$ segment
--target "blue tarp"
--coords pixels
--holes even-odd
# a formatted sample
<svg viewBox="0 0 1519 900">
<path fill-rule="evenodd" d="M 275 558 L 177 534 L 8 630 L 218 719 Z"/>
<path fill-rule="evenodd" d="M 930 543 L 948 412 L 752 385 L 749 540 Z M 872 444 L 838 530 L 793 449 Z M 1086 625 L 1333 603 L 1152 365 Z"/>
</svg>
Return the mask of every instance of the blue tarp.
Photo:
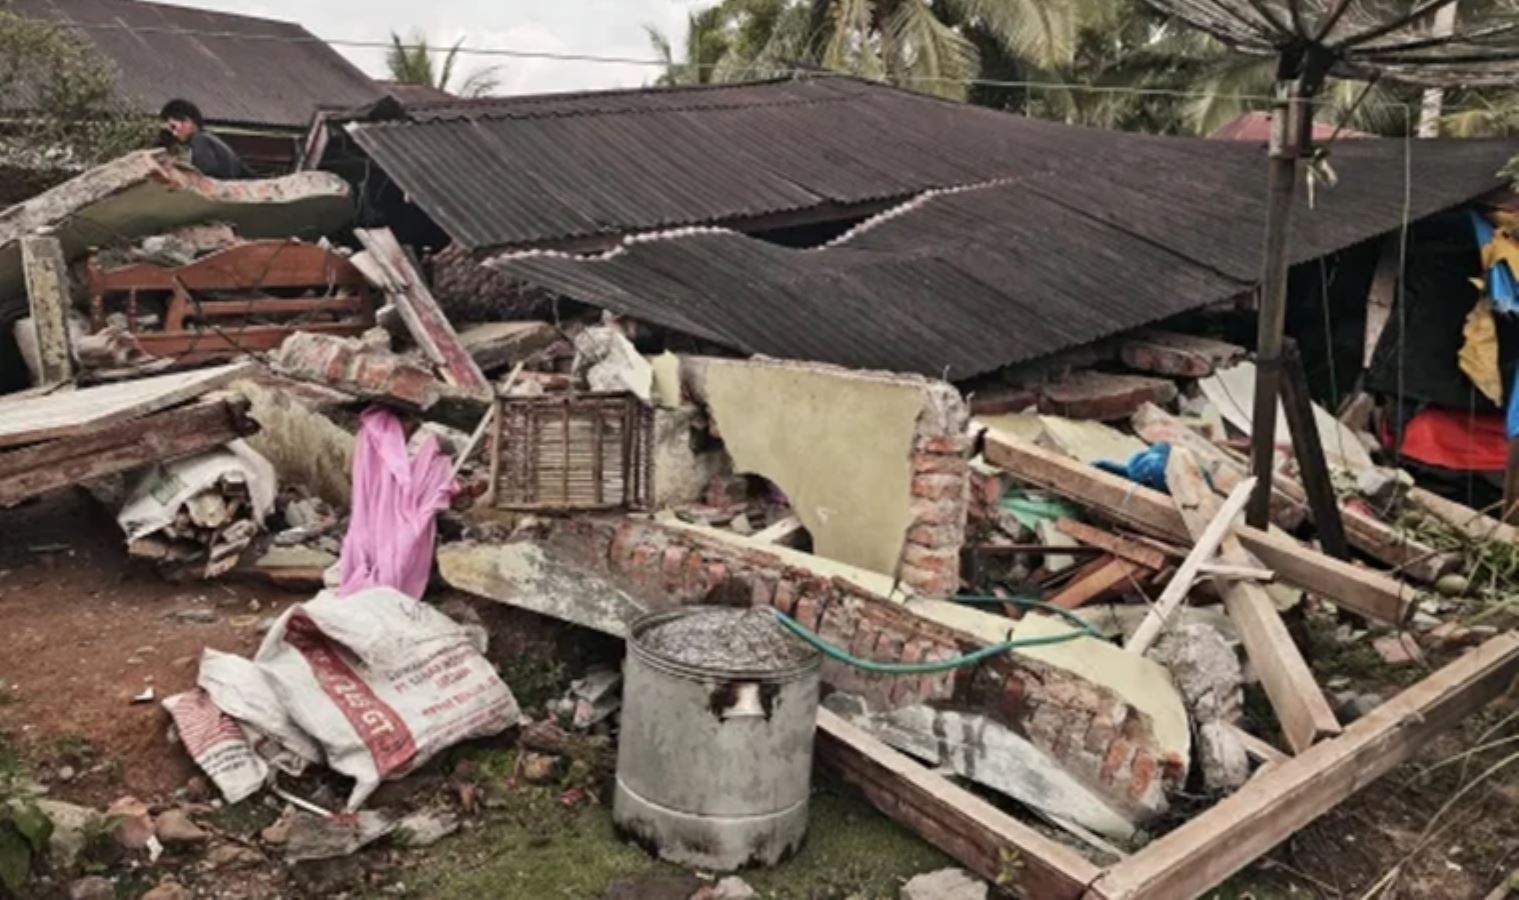
<svg viewBox="0 0 1519 900">
<path fill-rule="evenodd" d="M 1519 285 L 1506 262 L 1500 260 L 1485 273 L 1489 295 L 1496 311 L 1500 313 L 1508 313 L 1519 312 Z M 1476 211 L 1468 210 L 1468 214 L 1472 223 L 1479 250 L 1493 241 L 1495 237 L 1495 228 Z"/>
</svg>

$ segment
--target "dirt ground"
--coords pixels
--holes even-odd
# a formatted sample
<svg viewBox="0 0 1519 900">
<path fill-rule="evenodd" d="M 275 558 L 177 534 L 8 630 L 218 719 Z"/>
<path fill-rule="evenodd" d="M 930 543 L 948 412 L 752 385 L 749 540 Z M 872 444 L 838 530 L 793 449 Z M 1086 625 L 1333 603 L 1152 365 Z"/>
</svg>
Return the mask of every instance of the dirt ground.
<svg viewBox="0 0 1519 900">
<path fill-rule="evenodd" d="M 168 721 L 156 700 L 192 685 L 202 647 L 248 654 L 258 645 L 259 622 L 308 597 L 256 582 L 166 583 L 151 567 L 129 561 L 112 517 L 88 499 L 69 493 L 0 513 L 0 756 L 9 751 L 53 797 L 100 809 L 127 792 L 155 805 L 180 801 L 195 769 L 166 736 Z M 606 808 L 570 774 L 551 784 L 525 785 L 513 776 L 518 751 L 510 735 L 459 748 L 375 797 L 375 804 L 449 804 L 464 816 L 461 832 L 427 849 L 404 849 L 384 842 L 338 864 L 290 869 L 258 836 L 279 814 L 279 805 L 267 796 L 204 815 L 218 837 L 251 849 L 239 871 L 172 854 L 154 867 L 139 861 L 107 873 L 117 878 L 116 897 L 135 898 L 165 876 L 189 885 L 197 897 L 355 896 L 576 898 L 658 896 L 636 893 L 636 885 L 686 877 L 615 837 Z M 1419 756 L 1315 823 L 1210 896 L 1225 898 L 1486 898 L 1519 864 L 1519 719 L 1512 698 L 1471 718 Z M 878 814 L 843 786 L 822 783 L 815 796 L 813 835 L 797 859 L 749 880 L 767 898 L 893 898 L 907 876 L 951 864 L 945 857 Z M 492 657 L 525 708 L 541 707 L 592 662 L 617 659 L 616 643 L 492 604 L 475 604 L 492 636 Z M 1310 652 L 1320 679 L 1387 696 L 1426 673 L 1420 666 L 1388 667 L 1364 644 L 1344 646 L 1318 636 Z M 132 702 L 151 686 L 155 702 Z"/>
</svg>

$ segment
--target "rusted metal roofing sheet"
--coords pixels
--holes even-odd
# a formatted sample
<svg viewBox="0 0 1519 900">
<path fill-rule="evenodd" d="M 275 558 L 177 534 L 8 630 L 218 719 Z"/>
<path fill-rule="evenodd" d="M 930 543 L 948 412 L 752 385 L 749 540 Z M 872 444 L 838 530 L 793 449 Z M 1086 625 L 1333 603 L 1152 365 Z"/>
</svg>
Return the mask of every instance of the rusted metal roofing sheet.
<svg viewBox="0 0 1519 900">
<path fill-rule="evenodd" d="M 132 0 L 0 0 L 0 11 L 79 26 L 75 31 L 96 46 L 118 68 L 120 88 L 126 97 L 152 115 L 169 99 L 182 96 L 197 104 L 207 119 L 216 123 L 305 128 L 319 109 L 349 109 L 373 103 L 383 95 L 370 79 L 335 50 L 295 23 Z"/>
<path fill-rule="evenodd" d="M 998 184 L 928 196 L 871 221 L 823 249 L 791 249 L 721 229 L 691 229 L 632 240 L 596 259 L 542 252 L 504 255 L 496 263 L 508 272 L 574 298 L 702 337 L 743 352 L 932 375 L 958 380 L 1085 343 L 1248 292 L 1257 281 L 1265 215 L 1264 155 L 1246 145 L 1151 138 L 1121 141 L 1124 153 L 1075 177 L 1060 165 Z M 1353 141 L 1333 148 L 1339 186 L 1317 188 L 1314 208 L 1297 210 L 1292 247 L 1293 261 L 1313 259 L 1399 227 L 1404 218 L 1404 167 L 1409 166 L 1407 214 L 1413 220 L 1499 188 L 1498 168 L 1519 149 L 1515 141 Z"/>
</svg>

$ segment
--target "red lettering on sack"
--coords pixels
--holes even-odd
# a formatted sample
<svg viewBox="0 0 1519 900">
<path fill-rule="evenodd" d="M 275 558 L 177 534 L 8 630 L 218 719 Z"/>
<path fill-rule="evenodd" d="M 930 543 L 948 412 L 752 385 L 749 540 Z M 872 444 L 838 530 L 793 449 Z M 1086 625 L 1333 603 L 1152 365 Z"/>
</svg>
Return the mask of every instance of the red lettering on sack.
<svg viewBox="0 0 1519 900">
<path fill-rule="evenodd" d="M 413 735 L 400 715 L 373 692 L 343 657 L 339 647 L 324 634 L 309 617 L 298 614 L 291 616 L 286 625 L 285 640 L 305 658 L 321 688 L 338 708 L 358 734 L 373 758 L 379 776 L 383 777 L 407 765 L 415 755 L 416 747 Z"/>
</svg>

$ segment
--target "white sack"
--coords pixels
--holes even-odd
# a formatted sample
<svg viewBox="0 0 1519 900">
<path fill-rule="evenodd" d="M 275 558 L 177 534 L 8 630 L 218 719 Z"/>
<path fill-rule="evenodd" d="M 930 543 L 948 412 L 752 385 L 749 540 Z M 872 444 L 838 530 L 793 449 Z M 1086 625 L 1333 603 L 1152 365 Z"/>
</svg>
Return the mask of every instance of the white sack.
<svg viewBox="0 0 1519 900">
<path fill-rule="evenodd" d="M 308 763 L 320 764 L 323 760 L 321 747 L 294 723 L 262 670 L 252 660 L 208 648 L 202 654 L 197 683 L 219 709 L 240 722 L 247 731 L 253 732 L 255 751 L 264 759 L 293 775 L 298 775 Z"/>
<path fill-rule="evenodd" d="M 191 757 L 222 793 L 228 803 L 235 803 L 257 792 L 263 785 L 268 774 L 267 764 L 255 752 L 243 728 L 233 719 L 218 709 L 204 690 L 196 689 L 166 698 L 161 702 L 172 718 L 180 740 Z"/>
<path fill-rule="evenodd" d="M 237 439 L 219 449 L 169 463 L 151 465 L 138 477 L 118 515 L 118 523 L 131 541 L 153 533 L 170 524 L 181 506 L 200 493 L 213 488 L 225 477 L 242 478 L 247 484 L 256 520 L 261 523 L 272 510 L 277 489 L 277 480 L 272 464 L 243 441 Z"/>
</svg>

